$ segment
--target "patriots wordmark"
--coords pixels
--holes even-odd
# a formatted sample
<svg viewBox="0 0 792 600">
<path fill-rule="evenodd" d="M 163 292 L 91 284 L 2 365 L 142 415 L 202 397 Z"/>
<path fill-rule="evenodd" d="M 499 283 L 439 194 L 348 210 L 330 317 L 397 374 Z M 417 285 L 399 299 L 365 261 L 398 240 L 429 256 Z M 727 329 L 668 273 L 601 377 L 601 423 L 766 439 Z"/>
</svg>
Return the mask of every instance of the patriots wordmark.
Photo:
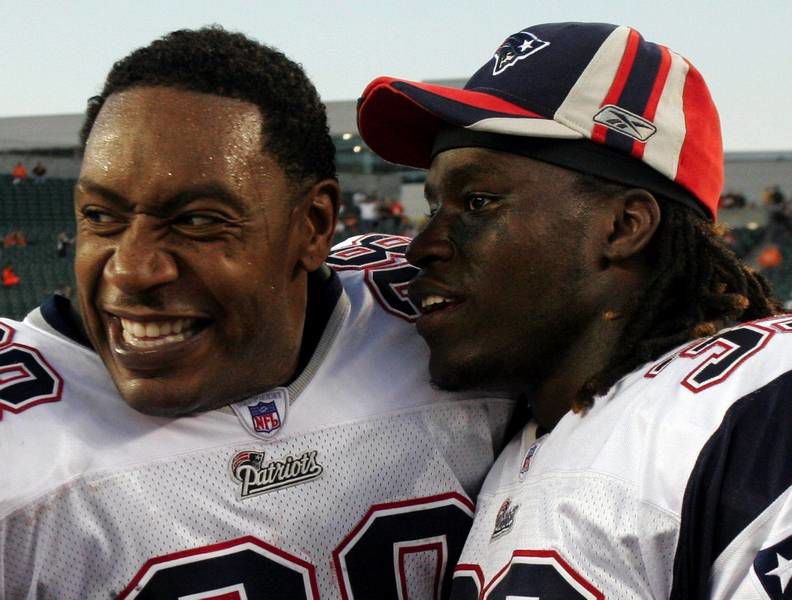
<svg viewBox="0 0 792 600">
<path fill-rule="evenodd" d="M 324 470 L 322 465 L 317 462 L 317 451 L 310 450 L 297 457 L 287 456 L 280 460 L 274 460 L 264 464 L 264 452 L 243 451 L 237 454 L 232 461 L 232 477 L 241 484 L 240 499 L 244 499 L 250 497 L 312 480 L 320 476 Z"/>
</svg>

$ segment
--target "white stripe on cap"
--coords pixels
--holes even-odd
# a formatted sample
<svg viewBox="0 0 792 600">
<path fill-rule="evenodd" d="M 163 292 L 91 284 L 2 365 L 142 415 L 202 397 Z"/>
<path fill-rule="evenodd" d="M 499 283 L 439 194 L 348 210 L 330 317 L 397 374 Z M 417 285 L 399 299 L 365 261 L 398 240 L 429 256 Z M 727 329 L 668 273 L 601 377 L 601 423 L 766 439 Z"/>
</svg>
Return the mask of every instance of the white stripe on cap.
<svg viewBox="0 0 792 600">
<path fill-rule="evenodd" d="M 689 68 L 688 63 L 677 53 L 670 51 L 671 63 L 668 75 L 655 114 L 654 122 L 662 124 L 657 131 L 646 143 L 642 160 L 674 181 L 677 173 L 680 154 L 686 133 L 685 118 L 683 108 L 683 95 L 685 82 Z"/>
<path fill-rule="evenodd" d="M 554 116 L 555 120 L 590 138 L 595 123 L 592 118 L 599 110 L 612 85 L 624 53 L 630 32 L 630 27 L 620 26 L 615 29 L 603 43 L 571 89 L 566 98 L 559 107 Z"/>
<path fill-rule="evenodd" d="M 585 136 L 553 120 L 538 118 L 514 117 L 494 117 L 483 119 L 464 128 L 466 129 L 508 135 L 531 137 L 563 138 L 570 139 L 579 139 Z"/>
</svg>

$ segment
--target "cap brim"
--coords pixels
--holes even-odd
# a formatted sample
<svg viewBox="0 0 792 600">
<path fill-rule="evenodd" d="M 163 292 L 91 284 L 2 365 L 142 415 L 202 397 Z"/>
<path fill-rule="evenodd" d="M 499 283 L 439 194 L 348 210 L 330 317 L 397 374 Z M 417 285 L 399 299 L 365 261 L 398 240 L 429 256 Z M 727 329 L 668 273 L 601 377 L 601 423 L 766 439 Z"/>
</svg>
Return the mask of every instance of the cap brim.
<svg viewBox="0 0 792 600">
<path fill-rule="evenodd" d="M 435 137 L 442 128 L 450 126 L 509 135 L 570 139 L 581 139 L 583 135 L 555 121 L 489 93 L 448 87 L 380 76 L 369 84 L 358 101 L 358 130 L 365 143 L 377 154 L 389 162 L 424 169 L 430 167 L 432 147 Z"/>
</svg>

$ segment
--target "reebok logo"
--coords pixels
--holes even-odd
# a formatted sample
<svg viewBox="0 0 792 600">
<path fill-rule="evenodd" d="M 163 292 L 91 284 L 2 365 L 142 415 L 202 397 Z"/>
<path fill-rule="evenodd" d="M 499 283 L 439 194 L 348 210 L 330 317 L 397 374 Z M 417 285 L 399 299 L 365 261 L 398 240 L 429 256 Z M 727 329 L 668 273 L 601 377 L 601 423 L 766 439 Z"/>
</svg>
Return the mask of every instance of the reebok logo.
<svg viewBox="0 0 792 600">
<path fill-rule="evenodd" d="M 616 131 L 634 139 L 643 142 L 649 139 L 658 129 L 649 121 L 640 116 L 634 114 L 615 105 L 605 105 L 593 118 L 593 120 L 612 130 Z"/>
</svg>

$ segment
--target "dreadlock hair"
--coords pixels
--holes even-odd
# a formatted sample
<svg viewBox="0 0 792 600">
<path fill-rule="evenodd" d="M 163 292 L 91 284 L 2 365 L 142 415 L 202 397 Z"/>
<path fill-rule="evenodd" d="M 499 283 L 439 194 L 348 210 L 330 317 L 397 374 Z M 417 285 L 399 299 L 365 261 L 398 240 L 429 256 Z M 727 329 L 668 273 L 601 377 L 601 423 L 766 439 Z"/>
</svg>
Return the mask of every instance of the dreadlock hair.
<svg viewBox="0 0 792 600">
<path fill-rule="evenodd" d="M 113 65 L 100 95 L 89 99 L 85 119 L 80 135 L 83 150 L 99 112 L 109 96 L 138 86 L 163 86 L 228 97 L 249 102 L 258 106 L 262 115 L 263 150 L 271 153 L 290 178 L 296 182 L 336 178 L 335 151 L 329 132 L 325 109 L 315 88 L 301 67 L 277 50 L 252 40 L 240 33 L 228 32 L 218 25 L 194 30 L 180 30 L 172 32 L 144 47 L 136 50 Z"/>
<path fill-rule="evenodd" d="M 783 312 L 780 303 L 773 296 L 768 282 L 763 276 L 744 265 L 725 244 L 718 227 L 707 221 L 683 204 L 660 197 L 661 220 L 647 248 L 647 261 L 651 272 L 645 287 L 632 301 L 627 320 L 609 363 L 583 385 L 573 405 L 575 411 L 584 411 L 592 405 L 594 396 L 604 394 L 621 378 L 642 364 L 655 359 L 688 340 L 712 335 L 724 327 L 740 322 L 754 320 Z M 585 193 L 602 196 L 626 188 L 591 175 L 579 174 L 578 188 Z"/>
</svg>

